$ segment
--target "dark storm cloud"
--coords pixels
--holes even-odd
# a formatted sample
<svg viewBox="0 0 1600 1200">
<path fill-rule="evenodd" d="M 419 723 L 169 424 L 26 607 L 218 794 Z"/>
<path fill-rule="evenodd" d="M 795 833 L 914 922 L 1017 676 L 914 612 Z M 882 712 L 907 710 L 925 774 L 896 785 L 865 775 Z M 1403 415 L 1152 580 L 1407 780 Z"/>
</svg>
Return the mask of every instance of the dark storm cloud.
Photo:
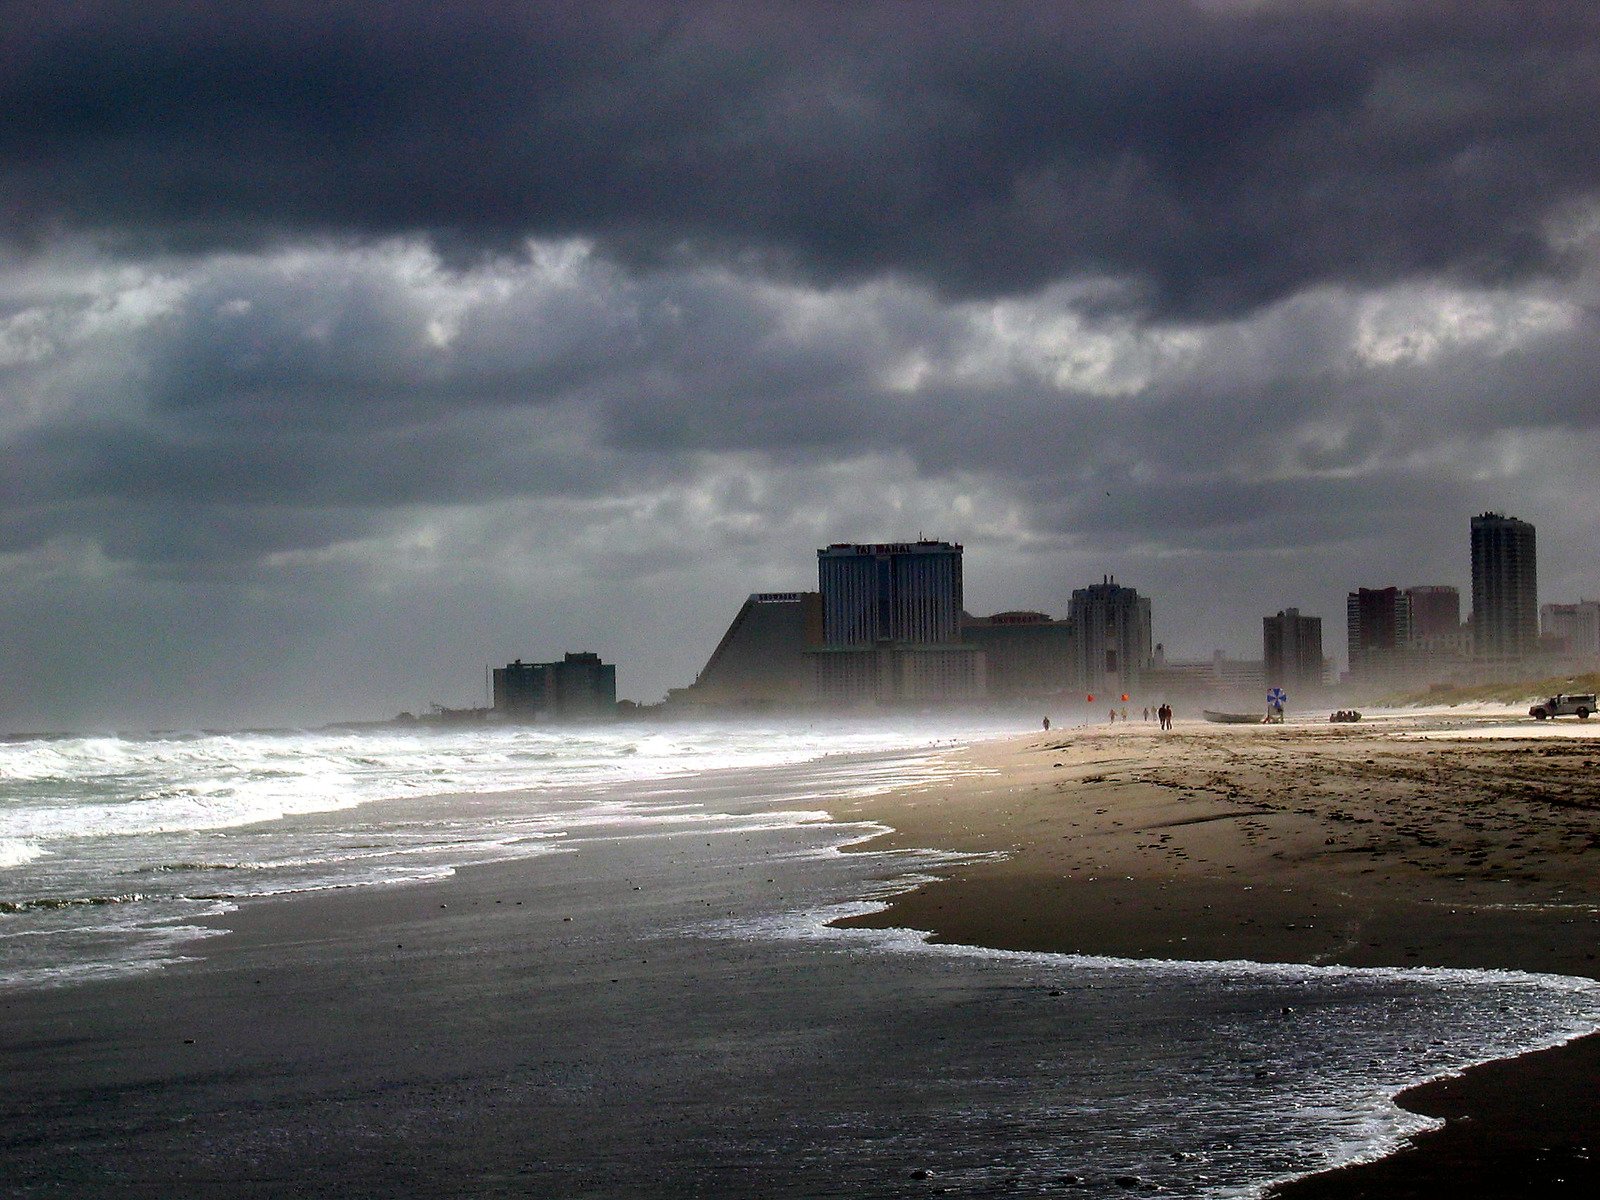
<svg viewBox="0 0 1600 1200">
<path fill-rule="evenodd" d="M 513 245 L 526 236 L 586 235 L 636 261 L 716 253 L 824 279 L 917 278 L 955 296 L 1022 294 L 1061 278 L 1107 276 L 1125 283 L 1120 300 L 1171 315 L 1243 311 L 1323 280 L 1371 284 L 1419 273 L 1500 282 L 1561 268 L 1545 227 L 1600 182 L 1600 20 L 1589 5 L 1565 3 L 1142 3 L 1066 5 L 404 5 L 268 3 L 244 7 L 144 4 L 7 5 L 1 34 L 0 227 L 20 242 L 78 228 L 125 246 L 245 246 L 310 234 L 430 234 L 452 252 Z"/>
<path fill-rule="evenodd" d="M 8 5 L 0 6 L 0 625 L 22 632 L 14 661 L 77 681 L 37 712 L 109 711 L 92 647 L 127 632 L 126 671 L 186 687 L 247 642 L 285 709 L 330 695 L 388 697 L 393 681 L 489 658 L 595 647 L 647 677 L 625 690 L 645 700 L 691 678 L 744 593 L 813 583 L 816 545 L 927 534 L 965 541 L 974 605 L 1062 612 L 1071 589 L 1111 571 L 1153 595 L 1168 647 L 1256 652 L 1260 611 L 1297 603 L 1336 624 L 1347 586 L 1462 582 L 1466 515 L 1497 506 L 1537 522 L 1552 599 L 1594 589 L 1586 483 L 1600 445 L 1600 30 L 1589 6 L 1325 2 L 807 5 Z"/>
<path fill-rule="evenodd" d="M 67 506 L 45 506 L 16 512 L 0 522 L 0 552 L 61 536 L 72 537 L 92 528 L 97 549 L 109 561 L 136 564 L 149 577 L 195 582 L 211 576 L 232 577 L 271 554 L 360 536 L 375 528 L 374 514 L 360 510 L 302 503 L 294 506 L 252 505 L 242 501 L 196 505 L 192 501 L 158 497 L 142 501 L 122 499 L 78 500 Z"/>
</svg>

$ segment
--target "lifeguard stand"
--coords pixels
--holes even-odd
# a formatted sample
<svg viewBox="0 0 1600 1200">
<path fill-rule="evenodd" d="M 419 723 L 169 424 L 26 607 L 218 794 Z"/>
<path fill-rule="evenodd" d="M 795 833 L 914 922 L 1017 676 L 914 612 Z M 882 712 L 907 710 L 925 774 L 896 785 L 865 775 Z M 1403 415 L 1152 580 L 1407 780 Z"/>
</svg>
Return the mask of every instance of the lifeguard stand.
<svg viewBox="0 0 1600 1200">
<path fill-rule="evenodd" d="M 1263 723 L 1274 724 L 1283 723 L 1288 696 L 1281 687 L 1273 687 L 1267 693 L 1266 697 L 1267 707 Z"/>
</svg>

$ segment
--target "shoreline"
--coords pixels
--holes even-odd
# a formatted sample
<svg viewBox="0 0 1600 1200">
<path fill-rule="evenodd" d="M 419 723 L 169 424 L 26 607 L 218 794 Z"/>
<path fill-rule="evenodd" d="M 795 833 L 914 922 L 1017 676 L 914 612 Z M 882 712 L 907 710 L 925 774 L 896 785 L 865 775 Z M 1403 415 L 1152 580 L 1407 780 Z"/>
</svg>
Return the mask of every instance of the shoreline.
<svg viewBox="0 0 1600 1200">
<path fill-rule="evenodd" d="M 1471 722 L 1404 717 L 1362 726 L 1155 726 L 1084 727 L 973 745 L 966 759 L 990 775 L 839 806 L 839 818 L 877 820 L 894 830 L 868 844 L 877 849 L 919 845 L 1002 857 L 969 863 L 887 901 L 882 912 L 838 922 L 846 927 L 919 929 L 938 942 L 1124 958 L 1491 969 L 1600 980 L 1600 771 L 1600 731 L 1567 730 L 1526 737 L 1496 721 L 1490 737 L 1474 736 Z M 1443 1125 L 1407 1139 L 1386 1156 L 1279 1184 L 1269 1192 L 1275 1200 L 1430 1195 L 1447 1186 L 1464 1196 L 1589 1194 L 1600 1179 L 1600 1115 L 1591 1111 L 1592 1080 L 1600 1075 L 1600 1031 L 1405 1089 L 1393 1102 Z"/>
<path fill-rule="evenodd" d="M 1579 795 L 1564 785 L 1591 772 L 1596 740 L 1418 740 L 1421 730 L 1399 724 L 1354 732 L 1320 727 L 1061 730 L 970 742 L 963 749 L 926 748 L 964 768 L 887 792 L 818 801 L 837 822 L 871 822 L 884 829 L 840 850 L 916 849 L 995 856 L 933 869 L 945 877 L 887 898 L 885 911 L 837 924 L 931 930 L 937 942 L 1142 959 L 1490 967 L 1595 979 L 1600 888 L 1584 874 L 1585 855 L 1600 847 L 1593 780 Z M 0 996 L 0 1013 L 37 1046 L 14 1057 L 49 1096 L 50 1046 L 92 1045 L 114 1081 L 184 1080 L 197 1042 L 223 1068 L 256 1071 L 269 1095 L 306 1086 L 272 1066 L 275 1053 L 317 1047 L 309 1076 L 318 1088 L 338 1088 L 342 1039 L 372 1041 L 371 1023 L 332 1013 L 348 994 L 383 983 L 432 1012 L 463 996 L 461 945 L 493 947 L 515 972 L 535 971 L 524 923 L 543 922 L 549 938 L 566 941 L 565 916 L 521 907 L 538 887 L 523 859 L 461 866 L 449 880 L 260 897 L 202 923 L 223 930 L 183 966 L 75 986 L 57 1013 L 58 990 Z M 1562 1195 L 1597 1182 L 1587 1148 L 1600 1144 L 1600 1128 L 1586 1115 L 1590 1083 L 1600 1071 L 1600 1036 L 1588 1035 L 1551 1049 L 1490 1062 L 1400 1093 L 1402 1108 L 1446 1122 L 1383 1158 L 1278 1185 L 1269 1195 L 1287 1200 L 1433 1194 L 1441 1186 L 1472 1195 Z M 1463 780 L 1492 799 L 1506 788 L 1492 768 L 1509 756 L 1565 802 L 1534 838 L 1525 831 L 1537 794 L 1471 805 L 1456 829 L 1446 820 Z M 585 967 L 584 987 L 640 978 L 620 942 L 617 959 Z M 205 996 L 239 1006 L 261 1024 L 235 1049 L 228 1016 L 206 1011 Z M 462 1031 L 444 1035 L 445 1060 L 481 1064 L 484 1052 Z M 505 1036 L 504 1016 L 474 1016 L 476 1036 Z M 329 1028 L 303 1027 L 308 1013 L 329 1013 Z M 649 894 L 630 903 L 648 915 Z"/>
</svg>

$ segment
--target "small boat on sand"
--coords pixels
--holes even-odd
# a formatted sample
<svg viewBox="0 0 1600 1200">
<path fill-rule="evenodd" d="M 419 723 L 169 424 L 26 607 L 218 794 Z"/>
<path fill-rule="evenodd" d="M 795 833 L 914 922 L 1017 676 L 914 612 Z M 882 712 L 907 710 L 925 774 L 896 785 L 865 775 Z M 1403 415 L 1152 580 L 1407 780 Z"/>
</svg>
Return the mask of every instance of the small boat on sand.
<svg viewBox="0 0 1600 1200">
<path fill-rule="evenodd" d="M 1227 724 L 1258 724 L 1263 720 L 1259 715 L 1213 711 L 1202 709 L 1202 715 L 1208 721 Z"/>
</svg>

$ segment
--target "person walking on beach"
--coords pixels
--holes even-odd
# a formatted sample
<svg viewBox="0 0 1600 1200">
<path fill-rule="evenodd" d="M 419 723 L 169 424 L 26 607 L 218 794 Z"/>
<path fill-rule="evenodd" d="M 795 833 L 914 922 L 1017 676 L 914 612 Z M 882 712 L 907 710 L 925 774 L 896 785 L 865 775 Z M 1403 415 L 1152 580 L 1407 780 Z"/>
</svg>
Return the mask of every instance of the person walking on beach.
<svg viewBox="0 0 1600 1200">
<path fill-rule="evenodd" d="M 1142 709 L 1142 721 L 1147 722 L 1150 718 L 1150 708 L 1147 706 Z"/>
<path fill-rule="evenodd" d="M 1051 726 L 1050 718 L 1046 715 L 1043 719 L 1043 730 L 1047 732 L 1050 730 Z"/>
<path fill-rule="evenodd" d="M 1117 716 L 1115 708 L 1112 708 L 1109 713 L 1109 722 L 1114 724 Z"/>
</svg>

